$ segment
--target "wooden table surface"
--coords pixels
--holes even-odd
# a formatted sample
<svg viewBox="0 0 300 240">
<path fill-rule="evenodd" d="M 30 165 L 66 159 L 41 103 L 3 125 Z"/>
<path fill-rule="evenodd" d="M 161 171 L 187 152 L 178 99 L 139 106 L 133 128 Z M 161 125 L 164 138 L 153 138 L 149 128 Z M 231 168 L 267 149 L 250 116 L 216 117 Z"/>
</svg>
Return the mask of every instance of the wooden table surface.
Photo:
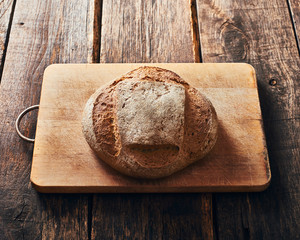
<svg viewBox="0 0 300 240">
<path fill-rule="evenodd" d="M 0 239 L 300 239 L 300 159 L 299 155 L 300 127 L 299 89 L 300 79 L 299 37 L 300 33 L 300 0 L 225 0 L 125 0 L 70 0 L 66 1 L 52 0 L 5 0 L 0 2 L 0 145 Z M 41 86 L 44 69 L 52 63 L 100 63 L 156 62 L 246 62 L 252 64 L 257 72 L 258 85 L 272 174 L 271 184 L 266 191 L 258 193 L 132 194 L 39 194 L 33 188 L 29 182 L 33 145 L 20 140 L 15 131 L 14 122 L 19 113 L 26 107 L 39 103 Z M 36 111 L 26 117 L 21 123 L 22 130 L 29 136 L 34 136 Z"/>
</svg>

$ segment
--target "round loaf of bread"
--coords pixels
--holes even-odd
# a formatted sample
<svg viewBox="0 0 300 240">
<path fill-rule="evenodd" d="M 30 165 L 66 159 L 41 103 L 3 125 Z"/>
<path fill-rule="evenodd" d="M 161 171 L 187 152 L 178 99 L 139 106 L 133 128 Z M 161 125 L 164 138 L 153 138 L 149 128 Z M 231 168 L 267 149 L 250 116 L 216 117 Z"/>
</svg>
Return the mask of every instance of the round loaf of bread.
<svg viewBox="0 0 300 240">
<path fill-rule="evenodd" d="M 87 142 L 99 158 L 118 171 L 129 176 L 140 178 L 158 178 L 168 176 L 203 158 L 213 147 L 216 143 L 218 125 L 216 112 L 210 101 L 197 90 L 190 85 L 174 72 L 156 67 L 145 66 L 135 69 L 96 91 L 88 100 L 83 113 L 82 128 Z"/>
</svg>

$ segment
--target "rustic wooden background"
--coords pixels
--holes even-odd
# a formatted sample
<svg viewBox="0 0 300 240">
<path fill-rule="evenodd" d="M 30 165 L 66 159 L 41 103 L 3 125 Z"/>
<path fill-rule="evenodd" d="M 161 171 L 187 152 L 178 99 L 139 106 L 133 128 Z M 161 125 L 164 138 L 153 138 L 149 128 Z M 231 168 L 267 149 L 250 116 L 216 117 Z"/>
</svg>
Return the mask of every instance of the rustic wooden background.
<svg viewBox="0 0 300 240">
<path fill-rule="evenodd" d="M 0 239 L 300 239 L 300 158 L 299 154 L 300 128 L 299 92 L 300 78 L 299 36 L 300 32 L 300 0 L 294 0 L 148 0 L 63 0 L 1 0 L 0 5 L 0 165 Z M 20 140 L 14 130 L 14 122 L 18 114 L 26 107 L 39 103 L 43 71 L 50 63 L 90 63 L 94 62 L 106 63 L 121 62 L 246 62 L 252 64 L 256 70 L 272 175 L 271 185 L 266 191 L 258 193 L 152 194 L 39 194 L 32 187 L 29 180 L 33 145 Z M 32 112 L 21 123 L 23 132 L 34 137 L 36 112 Z"/>
</svg>

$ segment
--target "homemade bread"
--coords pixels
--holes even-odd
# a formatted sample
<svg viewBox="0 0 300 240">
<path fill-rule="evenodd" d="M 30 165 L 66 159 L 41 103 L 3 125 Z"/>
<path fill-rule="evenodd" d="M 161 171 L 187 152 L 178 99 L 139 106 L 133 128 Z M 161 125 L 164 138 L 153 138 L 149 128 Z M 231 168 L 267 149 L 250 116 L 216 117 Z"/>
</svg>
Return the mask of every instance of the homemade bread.
<svg viewBox="0 0 300 240">
<path fill-rule="evenodd" d="M 84 135 L 88 143 L 98 156 L 102 160 L 118 171 L 127 175 L 140 178 L 156 178 L 168 176 L 182 169 L 205 156 L 213 147 L 217 139 L 217 116 L 214 108 L 209 100 L 200 93 L 197 89 L 192 87 L 179 76 L 171 71 L 155 67 L 141 67 L 126 74 L 107 85 L 97 90 L 89 99 L 84 110 L 82 124 Z"/>
</svg>

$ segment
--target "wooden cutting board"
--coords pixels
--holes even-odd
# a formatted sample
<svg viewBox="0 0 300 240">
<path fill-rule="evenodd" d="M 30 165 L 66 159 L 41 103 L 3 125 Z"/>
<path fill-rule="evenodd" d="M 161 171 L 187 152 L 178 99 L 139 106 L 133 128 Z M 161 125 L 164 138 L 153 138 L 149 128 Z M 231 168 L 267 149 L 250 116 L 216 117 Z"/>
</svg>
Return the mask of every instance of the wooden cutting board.
<svg viewBox="0 0 300 240">
<path fill-rule="evenodd" d="M 222 64 L 178 63 L 180 64 L 71 64 L 51 65 L 45 71 L 42 89 L 33 157 L 31 176 L 31 182 L 36 189 L 41 192 L 63 192 L 67 193 L 92 192 L 199 192 L 262 191 L 268 186 L 271 177 L 256 82 L 255 72 L 251 65 L 241 63 L 231 64 Z M 81 130 L 81 121 L 83 109 L 87 100 L 96 89 L 125 73 L 142 65 L 153 65 L 174 71 L 209 98 L 216 109 L 219 121 L 219 137 L 215 147 L 209 155 L 196 163 L 169 177 L 157 180 L 140 180 L 128 177 L 120 174 L 97 158 L 85 140 Z"/>
</svg>

